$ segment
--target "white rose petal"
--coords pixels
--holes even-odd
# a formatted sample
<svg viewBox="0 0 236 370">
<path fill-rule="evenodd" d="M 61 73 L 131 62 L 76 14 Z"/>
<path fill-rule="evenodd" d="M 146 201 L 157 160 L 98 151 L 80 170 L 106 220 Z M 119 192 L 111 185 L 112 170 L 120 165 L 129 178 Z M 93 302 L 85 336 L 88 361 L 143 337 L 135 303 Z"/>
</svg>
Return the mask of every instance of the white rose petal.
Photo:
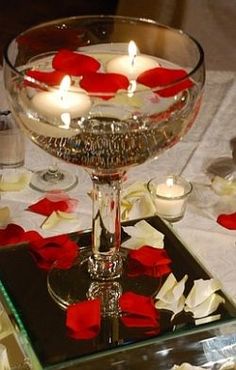
<svg viewBox="0 0 236 370">
<path fill-rule="evenodd" d="M 160 310 L 161 309 L 173 312 L 173 314 L 171 318 L 171 320 L 173 320 L 175 316 L 179 313 L 183 311 L 184 308 L 185 298 L 183 295 L 176 301 L 170 302 L 164 302 L 166 301 L 159 300 L 155 303 L 155 307 Z"/>
<path fill-rule="evenodd" d="M 66 212 L 58 211 L 53 211 L 50 216 L 48 216 L 41 226 L 42 229 L 47 230 L 54 228 L 56 226 L 61 222 L 68 222 L 76 220 L 76 218 L 77 218 L 75 214 Z"/>
<path fill-rule="evenodd" d="M 194 307 L 200 304 L 206 300 L 212 294 L 216 291 L 220 289 L 221 287 L 220 283 L 216 280 L 214 279 L 202 280 L 204 279 L 199 279 L 194 281 L 194 284 L 191 290 L 186 299 L 186 304 L 189 308 Z"/>
<path fill-rule="evenodd" d="M 136 182 L 136 183 L 130 185 L 122 190 L 122 199 L 129 198 L 136 198 L 141 196 L 147 192 L 147 189 L 144 183 L 140 182 Z"/>
<path fill-rule="evenodd" d="M 6 345 L 0 344 L 0 361 L 1 369 L 8 370 L 9 370 L 13 367 L 10 366 L 8 355 L 7 348 L 4 346 Z"/>
<path fill-rule="evenodd" d="M 15 176 L 7 176 L 3 175 L 0 182 L 0 191 L 5 191 L 3 192 L 12 191 L 19 191 L 25 188 L 29 183 L 31 175 L 31 174 L 26 172 L 24 173 L 20 173 L 19 175 Z"/>
<path fill-rule="evenodd" d="M 10 217 L 10 211 L 9 207 L 4 207 L 0 208 L 0 226 L 2 226 L 8 224 Z"/>
<path fill-rule="evenodd" d="M 221 318 L 221 314 L 215 314 L 217 315 L 213 315 L 201 318 L 195 320 L 195 325 L 201 325 L 207 323 L 213 322 L 219 320 Z"/>
<path fill-rule="evenodd" d="M 145 194 L 141 199 L 140 197 L 139 206 L 139 212 L 142 216 L 143 217 L 147 217 L 155 214 L 156 213 L 156 209 L 151 198 L 149 194 Z"/>
<path fill-rule="evenodd" d="M 121 205 L 122 213 L 122 220 L 129 219 L 133 219 L 143 217 L 147 217 L 155 214 L 156 210 L 152 200 L 145 184 L 146 183 L 137 182 L 132 184 L 126 188 L 122 191 Z"/>
<path fill-rule="evenodd" d="M 137 249 L 144 245 L 148 245 L 153 247 L 156 248 L 164 248 L 164 235 L 153 227 L 147 222 L 144 220 L 142 220 L 138 222 L 133 226 L 131 226 L 123 227 L 123 229 L 131 238 L 126 241 L 122 244 L 122 248 L 123 247 L 131 249 Z"/>
<path fill-rule="evenodd" d="M 158 293 L 157 294 L 155 298 L 163 301 L 167 303 L 170 303 L 178 301 L 183 294 L 185 288 L 185 284 L 188 278 L 188 275 L 185 275 L 178 283 L 173 273 L 170 273 L 168 277 Z"/>
<path fill-rule="evenodd" d="M 236 194 L 236 182 L 235 180 L 231 181 L 226 179 L 219 176 L 215 176 L 213 180 L 211 185 L 216 194 L 221 195 L 231 195 L 231 196 Z"/>
<path fill-rule="evenodd" d="M 191 364 L 187 363 L 183 363 L 180 365 L 174 365 L 171 370 L 201 370 L 204 368 L 200 367 L 192 366 Z"/>
<path fill-rule="evenodd" d="M 76 219 L 77 218 L 75 214 L 73 213 L 65 212 L 61 211 L 57 211 L 58 216 L 62 219 L 67 220 L 71 220 L 71 221 Z"/>
<path fill-rule="evenodd" d="M 178 283 L 173 273 L 170 273 L 168 277 L 163 285 L 160 290 L 154 298 L 158 300 L 157 301 L 154 306 L 158 309 L 163 309 L 168 310 L 173 312 L 171 319 L 172 320 L 174 319 L 175 315 L 184 310 L 185 298 L 183 294 L 185 287 L 186 280 L 188 279 L 188 275 L 185 275 Z"/>
<path fill-rule="evenodd" d="M 213 293 L 204 301 L 200 304 L 194 307 L 191 307 L 185 306 L 184 310 L 187 312 L 192 312 L 194 318 L 200 318 L 205 317 L 216 311 L 218 307 L 220 304 L 225 302 L 225 300 L 223 297 L 216 293 Z"/>
</svg>

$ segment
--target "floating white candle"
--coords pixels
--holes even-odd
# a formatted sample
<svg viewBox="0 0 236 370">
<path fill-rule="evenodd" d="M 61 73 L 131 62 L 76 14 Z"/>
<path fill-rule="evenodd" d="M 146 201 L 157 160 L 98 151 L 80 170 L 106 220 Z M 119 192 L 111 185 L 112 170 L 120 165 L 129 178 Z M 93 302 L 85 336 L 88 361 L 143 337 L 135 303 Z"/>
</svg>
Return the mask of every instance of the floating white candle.
<svg viewBox="0 0 236 370">
<path fill-rule="evenodd" d="M 52 118 L 61 118 L 62 114 L 69 113 L 71 118 L 80 117 L 86 114 L 89 110 L 91 106 L 91 101 L 85 90 L 79 88 L 75 90 L 68 91 L 70 84 L 70 80 L 69 76 L 65 76 L 62 81 L 60 87 L 56 90 L 40 92 L 35 94 L 32 99 L 32 105 L 36 111 L 45 117 Z"/>
<path fill-rule="evenodd" d="M 107 72 L 114 73 L 119 73 L 125 75 L 130 80 L 134 80 L 142 73 L 147 70 L 152 69 L 159 66 L 158 62 L 153 58 L 149 56 L 145 55 L 137 55 L 137 49 L 136 45 L 134 41 L 130 41 L 128 48 L 128 55 L 122 55 L 114 58 L 109 61 L 106 68 Z"/>
</svg>

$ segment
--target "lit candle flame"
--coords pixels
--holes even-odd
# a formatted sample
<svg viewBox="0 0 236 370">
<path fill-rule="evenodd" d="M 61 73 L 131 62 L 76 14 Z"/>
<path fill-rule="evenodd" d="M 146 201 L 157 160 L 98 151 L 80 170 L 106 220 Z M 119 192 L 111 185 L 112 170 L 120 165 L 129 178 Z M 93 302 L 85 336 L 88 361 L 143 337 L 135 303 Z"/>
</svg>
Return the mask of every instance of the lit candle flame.
<svg viewBox="0 0 236 370">
<path fill-rule="evenodd" d="M 131 66 L 134 66 L 135 57 L 137 56 L 137 48 L 136 44 L 132 39 L 129 43 L 128 48 L 128 52 L 131 63 Z"/>
<path fill-rule="evenodd" d="M 174 183 L 174 182 L 173 178 L 168 178 L 166 181 L 166 185 L 169 187 L 173 187 Z"/>
<path fill-rule="evenodd" d="M 64 76 L 60 84 L 59 89 L 59 94 L 61 99 L 63 100 L 65 93 L 66 92 L 69 90 L 71 84 L 71 80 L 69 76 L 67 75 L 65 76 Z"/>
</svg>

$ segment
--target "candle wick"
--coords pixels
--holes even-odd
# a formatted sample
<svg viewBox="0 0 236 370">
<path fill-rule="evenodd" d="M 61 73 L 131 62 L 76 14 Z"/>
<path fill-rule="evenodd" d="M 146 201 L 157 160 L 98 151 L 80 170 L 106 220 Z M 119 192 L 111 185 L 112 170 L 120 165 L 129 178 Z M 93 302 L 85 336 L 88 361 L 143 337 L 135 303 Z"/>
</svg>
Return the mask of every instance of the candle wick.
<svg viewBox="0 0 236 370">
<path fill-rule="evenodd" d="M 64 89 L 60 89 L 59 92 L 58 96 L 59 94 L 59 100 L 62 104 L 64 102 L 65 98 L 65 90 Z"/>
<path fill-rule="evenodd" d="M 131 66 L 134 67 L 135 60 L 136 56 L 136 54 L 132 56 L 131 61 Z"/>
</svg>

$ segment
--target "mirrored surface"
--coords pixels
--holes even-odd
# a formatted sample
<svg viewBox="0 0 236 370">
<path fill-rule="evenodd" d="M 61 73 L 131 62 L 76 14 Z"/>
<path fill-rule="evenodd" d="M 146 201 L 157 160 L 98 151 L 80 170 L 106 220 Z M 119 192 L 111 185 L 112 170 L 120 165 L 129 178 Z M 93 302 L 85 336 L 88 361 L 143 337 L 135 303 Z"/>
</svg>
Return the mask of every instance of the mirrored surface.
<svg viewBox="0 0 236 370">
<path fill-rule="evenodd" d="M 236 310 L 223 292 L 219 292 L 225 299 L 225 303 L 220 305 L 214 314 L 218 321 L 198 326 L 192 316 L 184 311 L 171 320 L 172 312 L 164 310 L 159 310 L 160 318 L 158 331 L 154 333 L 140 327 L 126 327 L 121 319 L 122 315 L 111 314 L 101 318 L 101 330 L 95 338 L 90 340 L 75 340 L 68 335 L 65 324 L 66 312 L 55 301 L 50 295 L 47 288 L 47 272 L 38 268 L 30 253 L 27 245 L 9 247 L 3 247 L 0 252 L 0 272 L 2 284 L 2 291 L 8 299 L 8 303 L 21 330 L 29 341 L 43 368 L 47 368 L 51 366 L 68 366 L 72 363 L 81 362 L 85 363 L 91 358 L 106 358 L 112 354 L 133 351 L 137 348 L 142 348 L 155 345 L 161 346 L 167 339 L 174 338 L 181 344 L 181 338 L 185 339 L 186 334 L 211 330 L 217 326 L 234 320 Z M 151 217 L 146 221 L 164 234 L 165 248 L 171 260 L 171 269 L 178 281 L 187 273 L 189 277 L 185 292 L 186 295 L 191 288 L 195 279 L 209 279 L 209 276 L 177 238 L 168 226 L 157 217 Z M 125 272 L 119 282 L 123 293 L 128 291 L 145 296 L 154 296 L 167 277 L 155 278 L 143 275 L 131 279 Z M 89 288 L 86 276 L 77 276 L 73 283 L 73 288 L 80 290 L 81 300 L 87 300 Z M 82 246 L 89 245 L 90 233 L 77 233 L 70 236 Z M 135 224 L 135 220 L 128 224 Z M 127 235 L 123 234 L 123 238 L 127 238 Z M 180 351 L 184 350 L 180 345 Z"/>
</svg>

